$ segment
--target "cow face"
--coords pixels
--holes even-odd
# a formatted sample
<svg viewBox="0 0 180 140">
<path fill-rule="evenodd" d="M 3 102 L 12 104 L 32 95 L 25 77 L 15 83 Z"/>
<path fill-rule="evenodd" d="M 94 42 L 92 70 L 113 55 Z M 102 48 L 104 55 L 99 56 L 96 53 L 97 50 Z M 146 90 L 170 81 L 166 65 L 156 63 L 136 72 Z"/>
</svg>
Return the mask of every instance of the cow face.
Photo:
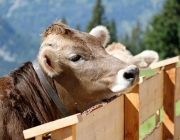
<svg viewBox="0 0 180 140">
<path fill-rule="evenodd" d="M 108 31 L 105 27 L 101 26 L 96 27 L 90 34 L 71 29 L 67 26 L 59 22 L 56 22 L 49 26 L 43 34 L 42 44 L 40 50 L 38 57 L 38 61 L 44 72 L 49 76 L 54 78 L 56 87 L 60 93 L 67 93 L 77 101 L 75 102 L 83 102 L 87 103 L 91 102 L 98 102 L 111 97 L 119 92 L 126 92 L 132 88 L 139 80 L 139 71 L 137 67 L 133 65 L 129 65 L 110 55 L 104 50 L 103 45 L 107 45 L 106 44 L 109 38 Z"/>
</svg>

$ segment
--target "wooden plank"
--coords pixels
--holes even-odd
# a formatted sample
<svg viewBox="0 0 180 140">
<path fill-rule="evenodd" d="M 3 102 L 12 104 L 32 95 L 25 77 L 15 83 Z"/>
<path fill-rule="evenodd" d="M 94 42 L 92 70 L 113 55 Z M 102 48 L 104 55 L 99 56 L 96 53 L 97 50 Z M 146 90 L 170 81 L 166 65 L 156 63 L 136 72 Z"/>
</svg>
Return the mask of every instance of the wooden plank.
<svg viewBox="0 0 180 140">
<path fill-rule="evenodd" d="M 175 119 L 175 130 L 174 139 L 180 139 L 180 115 L 178 116 L 176 116 Z"/>
<path fill-rule="evenodd" d="M 125 129 L 124 127 L 125 131 L 125 140 L 139 140 L 139 111 L 138 113 L 139 109 L 139 85 L 136 85 L 133 90 L 129 94 L 125 94 L 125 107 L 124 105 L 125 109 L 124 108 L 125 112 L 125 117 L 124 115 L 125 121 Z"/>
<path fill-rule="evenodd" d="M 175 99 L 177 102 L 180 98 L 180 67 L 176 68 L 176 76 L 175 89 Z"/>
<path fill-rule="evenodd" d="M 174 125 L 175 109 L 175 98 L 174 89 L 175 85 L 174 87 L 175 81 L 175 68 L 170 69 L 166 70 L 166 66 L 165 68 L 164 73 L 164 100 L 163 98 L 164 103 L 163 120 L 164 125 L 163 126 L 163 139 L 173 139 L 174 131 Z M 173 64 L 171 64 L 171 65 L 175 67 L 177 65 Z"/>
<path fill-rule="evenodd" d="M 76 127 L 76 139 L 79 140 L 120 140 L 124 140 L 124 95 L 121 95 L 121 96 L 117 98 L 111 102 L 100 108 L 99 108 L 96 110 L 87 115 L 88 116 L 83 117 L 83 121 L 77 124 Z"/>
<path fill-rule="evenodd" d="M 161 123 L 159 123 L 150 133 L 145 136 L 146 137 L 142 139 L 145 140 L 163 140 L 162 136 L 163 134 L 162 130 L 163 126 L 162 128 L 163 124 Z"/>
<path fill-rule="evenodd" d="M 140 125 L 154 114 L 155 114 L 157 110 L 158 110 L 162 107 L 163 103 L 163 99 L 164 81 L 163 82 L 164 77 L 163 72 L 160 72 L 148 78 L 144 82 L 140 84 L 139 95 L 140 104 L 139 107 L 139 125 Z"/>
<path fill-rule="evenodd" d="M 139 78 L 139 84 L 143 83 L 142 82 L 146 81 L 146 76 L 142 76 L 140 77 Z"/>
<path fill-rule="evenodd" d="M 56 130 L 51 133 L 51 140 L 76 140 L 76 125 L 71 125 L 73 126 L 69 126 L 61 129 Z"/>
<path fill-rule="evenodd" d="M 156 126 L 160 121 L 160 110 L 158 110 L 157 112 L 156 110 L 155 118 Z"/>
<path fill-rule="evenodd" d="M 50 132 L 54 131 L 58 129 L 66 127 L 77 123 L 81 121 L 82 121 L 82 117 L 81 114 L 78 114 L 74 115 L 61 119 L 51 122 L 38 126 L 28 129 L 23 131 L 24 137 L 26 139 L 27 139 L 40 135 Z"/>
<path fill-rule="evenodd" d="M 175 57 L 168 59 L 155 63 L 151 64 L 150 67 L 150 68 L 154 69 L 155 68 L 159 68 L 163 66 L 170 65 L 168 64 L 176 63 L 180 61 L 180 57 L 178 56 L 176 57 Z"/>
<path fill-rule="evenodd" d="M 35 140 L 42 140 L 43 136 L 41 135 L 37 136 L 36 135 Z"/>
</svg>

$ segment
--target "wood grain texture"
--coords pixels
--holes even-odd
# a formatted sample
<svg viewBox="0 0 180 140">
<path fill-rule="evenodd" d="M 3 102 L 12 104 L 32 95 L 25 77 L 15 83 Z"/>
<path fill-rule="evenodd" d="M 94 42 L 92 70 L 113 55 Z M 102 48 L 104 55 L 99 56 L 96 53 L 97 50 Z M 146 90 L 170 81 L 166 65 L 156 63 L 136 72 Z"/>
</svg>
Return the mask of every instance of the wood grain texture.
<svg viewBox="0 0 180 140">
<path fill-rule="evenodd" d="M 127 94 L 123 97 L 125 97 L 125 110 L 124 108 L 125 114 L 125 118 L 124 122 L 125 126 L 125 134 L 124 139 L 127 140 L 139 140 L 139 93 L 138 95 L 139 91 L 139 85 L 136 85 L 132 91 L 130 92 L 132 93 Z"/>
<path fill-rule="evenodd" d="M 176 116 L 175 119 L 175 130 L 174 139 L 180 139 L 180 115 L 178 116 Z"/>
<path fill-rule="evenodd" d="M 176 76 L 175 81 L 176 79 L 175 86 L 175 99 L 176 101 L 180 100 L 180 67 L 176 68 Z"/>
<path fill-rule="evenodd" d="M 84 117 L 83 116 L 83 121 L 77 124 L 76 127 L 76 133 L 77 131 L 76 138 L 78 140 L 124 140 L 124 95 L 121 95 L 121 96 L 117 98 L 111 102 L 104 106 L 96 110 Z"/>
<path fill-rule="evenodd" d="M 43 136 L 41 135 L 37 136 L 36 135 L 35 140 L 42 140 Z"/>
<path fill-rule="evenodd" d="M 171 64 L 171 68 L 172 67 L 174 66 L 174 68 L 169 69 L 168 67 L 167 71 L 165 66 L 164 75 L 164 104 L 163 121 L 164 125 L 163 126 L 163 139 L 173 139 L 174 131 L 174 125 L 175 109 L 175 96 L 174 92 L 175 82 L 175 65 L 176 66 L 175 64 Z"/>
<path fill-rule="evenodd" d="M 71 125 L 73 126 L 69 126 L 58 130 L 52 132 L 51 135 L 51 140 L 76 140 L 76 125 Z"/>
<path fill-rule="evenodd" d="M 145 81 L 140 84 L 139 95 L 140 104 L 139 105 L 139 125 L 140 125 L 154 114 L 156 113 L 156 111 L 160 109 L 163 105 L 163 99 L 164 81 L 163 82 L 164 78 L 163 72 L 159 72 L 151 77 L 147 78 Z"/>
</svg>

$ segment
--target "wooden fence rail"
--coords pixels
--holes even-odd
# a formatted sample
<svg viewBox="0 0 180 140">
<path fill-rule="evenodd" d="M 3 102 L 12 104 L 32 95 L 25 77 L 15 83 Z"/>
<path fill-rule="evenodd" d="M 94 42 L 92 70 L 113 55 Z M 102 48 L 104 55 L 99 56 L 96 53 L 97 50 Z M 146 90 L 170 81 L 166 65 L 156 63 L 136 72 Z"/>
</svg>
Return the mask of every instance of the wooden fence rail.
<svg viewBox="0 0 180 140">
<path fill-rule="evenodd" d="M 146 140 L 180 140 L 180 114 L 178 117 L 175 112 L 176 106 L 176 102 L 180 100 L 180 67 L 177 66 L 177 62 L 179 62 L 180 58 L 179 56 L 173 58 L 156 63 L 150 67 L 153 69 L 157 69 L 157 73 L 152 76 L 148 78 L 142 76 L 140 83 L 136 86 L 133 89 L 130 93 L 120 96 L 114 100 L 102 107 L 96 110 L 85 116 L 78 114 L 74 115 L 48 123 L 32 128 L 23 131 L 25 139 L 28 139 L 33 137 L 37 140 L 42 140 L 43 135 L 51 134 L 51 140 L 139 140 L 139 128 L 141 124 L 142 124 L 152 116 L 156 114 L 156 126 L 151 130 L 152 131 L 143 138 Z M 163 112 L 161 120 L 159 113 L 161 109 Z"/>
</svg>

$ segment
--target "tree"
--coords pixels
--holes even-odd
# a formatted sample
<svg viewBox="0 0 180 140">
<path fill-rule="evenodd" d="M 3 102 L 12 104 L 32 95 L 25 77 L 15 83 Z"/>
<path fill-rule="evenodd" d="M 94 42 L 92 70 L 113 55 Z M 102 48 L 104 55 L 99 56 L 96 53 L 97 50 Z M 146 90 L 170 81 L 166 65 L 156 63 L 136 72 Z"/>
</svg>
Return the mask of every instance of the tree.
<svg viewBox="0 0 180 140">
<path fill-rule="evenodd" d="M 92 17 L 87 26 L 86 30 L 87 32 L 91 31 L 91 29 L 99 25 L 103 25 L 106 26 L 109 31 L 110 37 L 109 45 L 110 44 L 113 42 L 117 42 L 116 26 L 115 21 L 113 20 L 110 22 L 106 19 L 105 14 L 105 9 L 103 5 L 102 6 L 102 1 L 100 0 L 96 0 L 96 3 L 93 9 Z"/>
<path fill-rule="evenodd" d="M 116 25 L 114 20 L 113 19 L 110 23 L 108 22 L 104 25 L 108 28 L 110 36 L 110 40 L 108 44 L 111 44 L 113 42 L 117 42 L 117 34 Z"/>
<path fill-rule="evenodd" d="M 61 18 L 61 22 L 65 24 L 67 24 L 66 18 L 64 16 Z"/>
<path fill-rule="evenodd" d="M 137 54 L 139 53 L 144 49 L 142 41 L 143 35 L 143 31 L 141 27 L 141 25 L 139 21 L 140 20 L 137 20 L 136 25 L 132 30 L 131 39 L 132 37 L 132 43 L 133 47 L 132 45 L 130 51 L 133 50 L 132 53 Z"/>
<path fill-rule="evenodd" d="M 81 31 L 80 25 L 78 23 L 75 28 L 77 30 Z"/>
<path fill-rule="evenodd" d="M 87 26 L 86 30 L 87 32 L 92 31 L 90 30 L 96 26 L 101 25 L 103 25 L 104 24 L 106 19 L 104 14 L 105 10 L 103 5 L 102 4 L 101 0 L 96 0 L 96 4 L 93 9 L 92 17 Z"/>
<path fill-rule="evenodd" d="M 126 46 L 129 51 L 134 55 L 135 55 L 141 52 L 144 48 L 143 41 L 142 41 L 144 33 L 141 27 L 141 24 L 139 20 L 137 20 L 136 23 L 137 24 L 133 27 L 130 35 L 126 34 L 124 38 L 120 40 L 121 43 Z"/>
<path fill-rule="evenodd" d="M 163 6 L 163 7 L 162 11 L 155 15 L 152 20 L 149 24 L 148 30 L 146 32 L 143 41 L 144 44 L 146 49 L 152 49 L 157 51 L 162 59 L 175 56 L 180 54 L 180 0 L 166 0 Z"/>
</svg>

